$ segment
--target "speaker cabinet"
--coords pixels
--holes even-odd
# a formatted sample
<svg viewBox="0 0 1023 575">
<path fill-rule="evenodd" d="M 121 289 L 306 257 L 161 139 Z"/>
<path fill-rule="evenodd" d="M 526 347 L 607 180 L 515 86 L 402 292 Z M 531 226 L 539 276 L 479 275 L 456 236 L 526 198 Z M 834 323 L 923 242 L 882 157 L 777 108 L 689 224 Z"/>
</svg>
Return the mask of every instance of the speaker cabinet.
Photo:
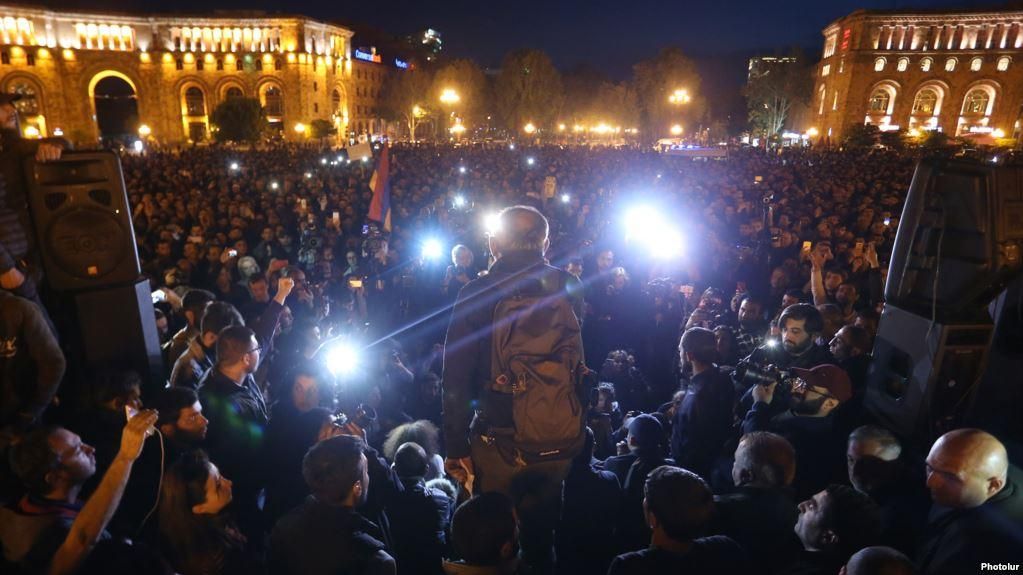
<svg viewBox="0 0 1023 575">
<path fill-rule="evenodd" d="M 40 253 L 48 283 L 54 291 L 73 291 L 129 284 L 138 278 L 141 271 L 120 161 L 113 152 L 72 153 L 57 161 L 40 163 L 28 160 L 29 203 Z"/>
</svg>

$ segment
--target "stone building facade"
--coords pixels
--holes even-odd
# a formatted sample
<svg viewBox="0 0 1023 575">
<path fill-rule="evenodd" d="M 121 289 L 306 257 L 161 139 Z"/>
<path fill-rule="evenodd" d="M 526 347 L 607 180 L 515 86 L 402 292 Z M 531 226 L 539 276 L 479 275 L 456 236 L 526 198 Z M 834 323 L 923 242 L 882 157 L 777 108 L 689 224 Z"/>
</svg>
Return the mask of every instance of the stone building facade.
<svg viewBox="0 0 1023 575">
<path fill-rule="evenodd" d="M 111 109 L 101 99 L 116 97 L 115 110 L 133 117 L 129 125 L 143 138 L 165 143 L 181 143 L 209 138 L 211 113 L 218 103 L 235 96 L 259 98 L 271 126 L 291 141 L 308 137 L 308 125 L 317 118 L 331 122 L 341 135 L 349 132 L 353 77 L 350 29 L 297 16 L 272 16 L 241 14 L 237 17 L 213 16 L 147 16 L 106 13 L 59 12 L 15 6 L 0 6 L 0 89 L 24 95 L 18 103 L 23 129 L 28 137 L 61 135 L 78 143 L 96 143 L 100 137 L 121 137 L 129 134 L 103 133 L 104 116 Z"/>
<path fill-rule="evenodd" d="M 884 130 L 902 130 L 915 134 L 937 129 L 951 136 L 979 135 L 994 138 L 1020 138 L 1023 91 L 1023 11 L 917 12 L 857 11 L 828 25 L 823 31 L 824 49 L 818 66 L 807 130 L 835 140 L 842 137 L 843 131 L 856 124 L 873 124 Z"/>
</svg>

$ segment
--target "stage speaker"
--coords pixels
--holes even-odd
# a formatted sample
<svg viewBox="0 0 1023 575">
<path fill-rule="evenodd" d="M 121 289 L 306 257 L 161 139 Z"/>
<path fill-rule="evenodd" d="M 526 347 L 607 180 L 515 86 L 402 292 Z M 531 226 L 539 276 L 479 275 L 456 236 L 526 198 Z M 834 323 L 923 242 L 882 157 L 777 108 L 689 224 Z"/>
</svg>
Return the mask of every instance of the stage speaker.
<svg viewBox="0 0 1023 575">
<path fill-rule="evenodd" d="M 142 377 L 148 392 L 165 387 L 165 378 L 162 357 L 149 280 L 144 278 L 129 284 L 75 293 L 72 298 L 76 320 L 76 335 L 83 365 L 89 371 L 105 367 L 115 367 L 133 369 Z"/>
<path fill-rule="evenodd" d="M 58 161 L 40 163 L 28 160 L 29 204 L 47 282 L 54 291 L 71 291 L 129 284 L 137 279 L 141 272 L 135 241 L 130 208 L 128 204 L 120 161 L 113 152 L 69 152 Z"/>
<path fill-rule="evenodd" d="M 873 359 L 868 378 L 866 407 L 882 424 L 905 437 L 912 437 L 925 444 L 946 431 L 960 426 L 972 403 L 977 388 L 985 372 L 992 339 L 993 324 L 983 322 L 955 324 L 932 323 L 929 319 L 888 304 L 883 311 L 873 349 Z"/>
<path fill-rule="evenodd" d="M 954 320 L 977 316 L 1023 267 L 1023 166 L 1004 166 L 965 160 L 923 160 L 918 164 L 908 192 L 891 258 L 885 293 L 886 302 L 933 319 Z"/>
</svg>

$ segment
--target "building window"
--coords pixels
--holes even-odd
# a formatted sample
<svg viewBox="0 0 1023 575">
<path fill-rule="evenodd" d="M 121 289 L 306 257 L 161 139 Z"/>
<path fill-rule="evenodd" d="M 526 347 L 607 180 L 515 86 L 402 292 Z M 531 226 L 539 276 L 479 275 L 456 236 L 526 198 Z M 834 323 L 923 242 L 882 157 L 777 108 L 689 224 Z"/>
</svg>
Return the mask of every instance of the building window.
<svg viewBox="0 0 1023 575">
<path fill-rule="evenodd" d="M 825 87 L 821 86 L 819 93 L 819 115 L 823 115 L 825 105 L 826 91 Z"/>
<path fill-rule="evenodd" d="M 880 72 L 884 70 L 886 63 L 886 58 L 880 57 L 875 60 L 874 67 L 874 71 Z"/>
<path fill-rule="evenodd" d="M 950 58 L 946 60 L 945 67 L 945 71 L 949 72 L 953 72 L 956 68 L 957 62 L 956 58 Z"/>
<path fill-rule="evenodd" d="M 1007 57 L 1000 57 L 997 62 L 997 71 L 1007 71 L 1009 67 L 1010 61 L 1011 63 L 1011 58 Z"/>
<path fill-rule="evenodd" d="M 338 90 L 333 90 L 331 97 L 332 113 L 339 113 L 341 109 L 341 96 Z"/>
<path fill-rule="evenodd" d="M 897 69 L 899 72 L 903 72 L 907 70 L 909 65 L 909 58 L 900 58 L 897 63 Z"/>
<path fill-rule="evenodd" d="M 990 95 L 985 89 L 974 89 L 968 93 L 964 101 L 962 113 L 965 115 L 986 115 L 990 100 Z"/>
<path fill-rule="evenodd" d="M 264 93 L 264 104 L 267 116 L 283 116 L 283 97 L 280 88 L 273 86 L 269 86 Z"/>
<path fill-rule="evenodd" d="M 241 89 L 236 86 L 232 86 L 227 89 L 225 95 L 225 99 L 239 98 L 243 97 L 243 93 Z"/>
<path fill-rule="evenodd" d="M 314 113 L 318 114 L 318 103 L 313 103 Z"/>
<path fill-rule="evenodd" d="M 277 59 L 276 61 L 275 59 L 275 70 L 281 70 L 283 67 L 283 63 L 281 59 Z"/>
<path fill-rule="evenodd" d="M 40 107 L 37 93 L 34 87 L 30 84 L 24 81 L 17 81 L 7 86 L 7 93 L 18 94 L 22 97 L 12 104 L 21 116 L 35 116 L 40 114 Z"/>
<path fill-rule="evenodd" d="M 186 114 L 189 116 L 204 116 L 206 112 L 205 111 L 204 94 L 200 88 L 194 86 L 187 89 L 185 93 L 185 100 Z"/>
<path fill-rule="evenodd" d="M 970 66 L 970 70 L 974 72 L 980 71 L 982 66 L 982 59 L 978 57 L 971 60 Z"/>
<path fill-rule="evenodd" d="M 219 71 L 223 71 L 224 69 L 224 63 L 222 59 L 217 59 L 216 62 L 216 70 Z"/>
<path fill-rule="evenodd" d="M 243 62 L 241 59 L 237 59 L 239 60 L 236 60 L 235 67 L 236 71 L 243 71 Z"/>
<path fill-rule="evenodd" d="M 932 89 L 927 88 L 919 91 L 914 101 L 912 112 L 913 115 L 920 115 L 933 116 L 935 111 L 938 98 L 938 94 Z"/>
<path fill-rule="evenodd" d="M 261 59 L 256 59 L 255 62 L 255 70 L 260 71 L 262 71 L 263 67 Z"/>
<path fill-rule="evenodd" d="M 891 101 L 891 95 L 887 89 L 879 88 L 874 90 L 870 98 L 868 105 L 869 112 L 873 114 L 887 114 L 888 112 Z"/>
<path fill-rule="evenodd" d="M 180 70 L 179 71 L 184 69 L 184 63 L 182 59 L 177 59 L 175 64 L 176 66 L 176 70 Z"/>
<path fill-rule="evenodd" d="M 923 58 L 920 63 L 921 70 L 924 72 L 930 72 L 933 62 L 932 58 Z"/>
<path fill-rule="evenodd" d="M 830 72 L 830 64 L 825 64 L 822 68 L 821 72 L 821 76 L 824 77 L 828 76 Z"/>
<path fill-rule="evenodd" d="M 839 93 L 838 90 L 835 90 L 833 101 L 832 109 L 833 111 L 837 111 L 838 101 L 839 97 Z"/>
<path fill-rule="evenodd" d="M 0 64 L 7 65 L 11 64 L 10 63 L 10 55 L 8 51 L 2 51 L 4 52 L 0 52 Z"/>
<path fill-rule="evenodd" d="M 840 74 L 844 73 L 844 56 L 841 60 L 840 58 L 838 72 Z"/>
<path fill-rule="evenodd" d="M 199 71 L 203 71 L 204 69 L 204 61 L 201 59 L 197 59 L 196 62 L 196 70 Z"/>
<path fill-rule="evenodd" d="M 26 56 L 26 64 L 29 66 L 35 66 L 35 54 L 31 53 L 27 53 Z"/>
<path fill-rule="evenodd" d="M 313 92 L 317 92 L 318 88 L 318 84 L 315 80 L 313 83 Z"/>
</svg>

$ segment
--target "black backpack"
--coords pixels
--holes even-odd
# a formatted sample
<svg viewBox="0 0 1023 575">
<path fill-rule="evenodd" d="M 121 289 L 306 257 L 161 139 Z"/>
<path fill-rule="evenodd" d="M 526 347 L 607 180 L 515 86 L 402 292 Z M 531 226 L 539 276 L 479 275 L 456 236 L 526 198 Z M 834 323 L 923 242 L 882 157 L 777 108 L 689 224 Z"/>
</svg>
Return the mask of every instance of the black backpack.
<svg viewBox="0 0 1023 575">
<path fill-rule="evenodd" d="M 540 274 L 515 275 L 504 282 L 513 286 L 494 308 L 491 360 L 491 391 L 511 398 L 501 404 L 510 406 L 511 429 L 493 430 L 498 446 L 518 465 L 573 458 L 583 445 L 587 395 L 585 388 L 588 374 L 584 362 L 580 324 L 566 290 L 566 273 L 554 268 L 545 268 Z"/>
</svg>

